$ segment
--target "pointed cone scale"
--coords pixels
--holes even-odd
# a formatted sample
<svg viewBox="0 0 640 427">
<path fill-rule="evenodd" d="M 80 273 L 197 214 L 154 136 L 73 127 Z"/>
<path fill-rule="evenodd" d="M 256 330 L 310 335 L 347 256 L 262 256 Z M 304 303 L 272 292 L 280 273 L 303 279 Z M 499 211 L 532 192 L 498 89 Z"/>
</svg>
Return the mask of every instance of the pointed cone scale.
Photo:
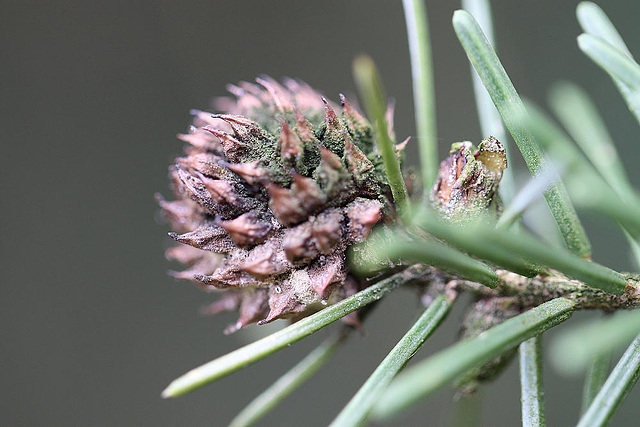
<svg viewBox="0 0 640 427">
<path fill-rule="evenodd" d="M 192 230 L 197 227 L 201 220 L 200 216 L 196 211 L 196 205 L 193 201 L 189 200 L 166 201 L 160 194 L 156 194 L 156 198 L 157 202 L 161 208 L 164 216 L 171 224 L 174 229 L 181 232 L 184 232 Z"/>
<path fill-rule="evenodd" d="M 395 152 L 402 152 L 406 147 L 411 138 L 412 137 L 407 137 L 405 140 L 400 143 L 395 145 L 394 148 L 397 151 Z M 400 153 L 396 153 L 398 154 Z"/>
<path fill-rule="evenodd" d="M 296 173 L 292 173 L 293 183 L 291 189 L 292 196 L 299 200 L 300 205 L 307 214 L 312 214 L 318 211 L 326 202 L 326 196 L 313 179 L 305 177 Z"/>
<path fill-rule="evenodd" d="M 289 167 L 293 167 L 297 166 L 298 161 L 301 157 L 303 153 L 303 145 L 300 139 L 291 129 L 286 122 L 282 121 L 281 124 L 281 131 L 279 137 L 279 145 L 282 158 Z"/>
<path fill-rule="evenodd" d="M 323 99 L 325 110 L 325 123 L 326 127 L 324 135 L 322 139 L 322 144 L 338 156 L 342 157 L 344 150 L 344 132 L 345 128 L 333 109 L 324 97 Z"/>
<path fill-rule="evenodd" d="M 257 289 L 251 292 L 245 292 L 239 308 L 240 315 L 236 323 L 225 330 L 225 335 L 236 331 L 250 324 L 255 323 L 266 316 L 269 312 L 268 299 L 268 293 L 267 289 Z"/>
<path fill-rule="evenodd" d="M 218 129 L 207 126 L 203 128 L 205 131 L 209 132 L 218 138 L 225 154 L 231 161 L 236 162 L 242 161 L 245 155 L 250 149 L 250 145 L 235 138 L 226 132 Z"/>
<path fill-rule="evenodd" d="M 357 181 L 363 180 L 365 176 L 374 170 L 374 165 L 358 147 L 353 142 L 351 137 L 345 129 L 344 135 L 345 141 L 345 160 L 351 173 Z"/>
<path fill-rule="evenodd" d="M 203 307 L 198 312 L 203 315 L 213 315 L 225 312 L 233 311 L 237 310 L 240 306 L 242 299 L 242 292 L 225 292 L 214 302 Z"/>
<path fill-rule="evenodd" d="M 245 189 L 239 184 L 234 181 L 218 179 L 212 179 L 198 175 L 206 188 L 211 195 L 212 199 L 216 201 L 215 211 L 223 220 L 231 219 L 256 207 L 260 202 L 248 196 Z"/>
<path fill-rule="evenodd" d="M 226 234 L 224 230 L 217 226 L 213 225 L 202 225 L 192 232 L 181 234 L 170 232 L 169 236 L 178 242 L 192 246 L 196 248 L 217 253 L 225 253 L 233 249 L 233 242 Z"/>
<path fill-rule="evenodd" d="M 178 246 L 174 246 L 170 248 L 165 251 L 165 257 L 169 260 L 173 260 L 188 265 L 192 265 L 201 260 L 207 254 L 197 248 L 190 246 L 180 245 Z"/>
<path fill-rule="evenodd" d="M 297 108 L 306 111 L 314 111 L 322 110 L 323 106 L 320 94 L 303 81 L 286 78 L 282 80 L 285 86 L 291 93 Z"/>
<path fill-rule="evenodd" d="M 312 232 L 312 225 L 309 221 L 286 231 L 282 243 L 282 247 L 288 260 L 295 265 L 317 257 L 320 253 L 317 248 L 313 239 Z"/>
<path fill-rule="evenodd" d="M 354 189 L 352 178 L 343 165 L 339 157 L 324 147 L 320 147 L 321 161 L 314 174 L 317 181 L 320 187 L 327 195 L 329 202 L 336 203 L 345 198 L 349 198 Z"/>
<path fill-rule="evenodd" d="M 259 277 L 275 275 L 283 273 L 286 269 L 286 265 L 284 265 L 277 260 L 275 251 L 271 248 L 264 248 L 260 247 L 250 253 L 246 260 L 241 264 L 240 269 L 254 276 Z"/>
<path fill-rule="evenodd" d="M 189 156 L 176 159 L 176 163 L 180 165 L 183 168 L 198 172 L 205 176 L 212 178 L 225 179 L 230 179 L 232 176 L 227 169 L 220 165 L 219 163 L 222 159 L 219 157 L 209 153 L 197 153 Z"/>
<path fill-rule="evenodd" d="M 331 253 L 342 238 L 342 229 L 343 215 L 338 209 L 331 209 L 320 214 L 312 224 L 312 237 L 313 235 L 315 245 L 320 253 L 327 254 Z"/>
<path fill-rule="evenodd" d="M 218 288 L 239 287 L 254 286 L 260 283 L 253 277 L 245 272 L 230 268 L 219 268 L 210 275 L 200 275 L 196 278 L 204 284 L 214 286 Z"/>
<path fill-rule="evenodd" d="M 189 113 L 195 117 L 194 124 L 201 125 L 199 124 L 206 125 L 215 126 L 220 123 L 215 119 L 211 113 L 210 113 L 195 109 L 192 109 Z"/>
<path fill-rule="evenodd" d="M 185 190 L 191 199 L 195 201 L 209 212 L 213 212 L 215 208 L 215 204 L 209 192 L 201 180 L 185 171 L 176 164 L 176 170 L 179 178 L 183 185 Z"/>
<path fill-rule="evenodd" d="M 250 143 L 257 139 L 266 140 L 270 139 L 268 133 L 257 123 L 243 116 L 239 115 L 216 114 L 211 117 L 222 119 L 231 126 L 237 138 L 246 143 Z"/>
<path fill-rule="evenodd" d="M 346 209 L 346 215 L 348 219 L 348 237 L 351 242 L 362 242 L 369 233 L 373 226 L 382 219 L 382 203 L 376 200 L 357 198 L 354 202 L 350 203 Z"/>
<path fill-rule="evenodd" d="M 241 215 L 234 219 L 226 221 L 221 221 L 217 224 L 224 229 L 238 246 L 245 246 L 254 245 L 264 241 L 273 228 L 271 222 L 262 219 L 256 211 L 251 211 Z"/>
<path fill-rule="evenodd" d="M 283 225 L 287 226 L 294 225 L 306 219 L 306 214 L 304 209 L 300 204 L 299 199 L 294 196 L 293 195 L 290 189 L 279 187 L 270 183 L 266 186 L 270 197 L 269 205 L 271 210 L 274 215 Z"/>
<path fill-rule="evenodd" d="M 266 318 L 258 322 L 259 325 L 268 323 L 276 319 L 289 316 L 294 313 L 300 312 L 306 310 L 306 305 L 298 300 L 291 288 L 285 281 L 282 285 L 273 286 L 270 288 L 269 299 L 269 304 L 270 310 Z"/>
<path fill-rule="evenodd" d="M 324 147 L 320 147 L 321 162 L 320 166 L 326 169 L 338 172 L 341 174 L 345 174 L 346 172 L 342 163 L 339 156 L 334 153 L 328 149 Z"/>
<path fill-rule="evenodd" d="M 209 179 L 203 176 L 201 179 L 204 185 L 210 193 L 212 198 L 218 203 L 226 203 L 234 205 L 238 203 L 239 196 L 235 188 L 233 181 L 216 179 Z"/>
<path fill-rule="evenodd" d="M 242 293 L 238 292 L 226 292 L 216 301 L 200 309 L 199 313 L 203 315 L 213 315 L 218 314 L 224 312 L 228 312 L 237 310 L 240 308 L 243 298 Z"/>
<path fill-rule="evenodd" d="M 266 171 L 259 166 L 260 161 L 253 161 L 255 162 L 237 163 L 233 163 L 225 164 L 226 167 L 233 172 L 238 175 L 243 179 L 250 184 L 254 185 L 260 183 L 264 181 L 266 177 Z"/>
<path fill-rule="evenodd" d="M 276 81 L 270 77 L 266 76 L 262 76 L 256 79 L 256 82 L 263 86 L 267 90 L 278 110 L 282 113 L 293 111 L 294 107 L 291 97 L 283 87 Z"/>
<path fill-rule="evenodd" d="M 232 287 L 233 286 L 223 280 L 220 280 L 215 273 L 213 275 L 197 274 L 193 274 L 193 279 L 198 282 L 205 286 L 210 287 L 221 289 Z"/>
<path fill-rule="evenodd" d="M 341 105 L 343 110 L 344 116 L 347 122 L 350 126 L 357 130 L 364 128 L 369 128 L 370 126 L 368 122 L 351 104 L 346 98 L 343 94 L 340 94 Z"/>
<path fill-rule="evenodd" d="M 302 114 L 299 110 L 296 109 L 296 122 L 298 134 L 301 140 L 306 144 L 317 144 L 319 143 L 313 133 L 312 126 Z"/>
<path fill-rule="evenodd" d="M 220 150 L 221 146 L 211 134 L 207 132 L 202 129 L 199 129 L 194 132 L 186 134 L 178 134 L 177 137 L 180 140 L 189 144 L 198 149 L 206 151 L 216 151 Z"/>
<path fill-rule="evenodd" d="M 308 274 L 311 279 L 310 286 L 320 298 L 325 298 L 328 294 L 332 285 L 345 279 L 342 271 L 344 268 L 344 262 L 341 255 L 337 254 L 328 258 L 322 262 L 317 262 L 308 268 Z"/>
</svg>

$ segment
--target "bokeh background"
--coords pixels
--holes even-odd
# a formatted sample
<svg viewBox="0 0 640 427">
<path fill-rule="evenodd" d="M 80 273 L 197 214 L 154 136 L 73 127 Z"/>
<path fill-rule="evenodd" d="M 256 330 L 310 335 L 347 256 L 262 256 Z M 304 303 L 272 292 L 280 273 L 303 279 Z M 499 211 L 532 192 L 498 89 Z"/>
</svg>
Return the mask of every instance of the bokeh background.
<svg viewBox="0 0 640 427">
<path fill-rule="evenodd" d="M 335 100 L 340 91 L 352 95 L 351 61 L 359 52 L 372 55 L 380 68 L 389 95 L 396 98 L 396 129 L 400 138 L 414 134 L 409 60 L 401 3 L 397 1 L 157 1 L 72 1 L 40 2 L 4 0 L 0 12 L 0 127 L 2 134 L 2 281 L 0 301 L 0 425 L 121 426 L 226 425 L 236 412 L 322 339 L 323 332 L 213 385 L 178 399 L 163 402 L 159 393 L 176 375 L 255 339 L 263 330 L 254 327 L 226 337 L 221 332 L 233 316 L 200 317 L 197 310 L 212 297 L 165 274 L 173 266 L 163 258 L 168 227 L 157 220 L 154 192 L 168 193 L 167 166 L 182 150 L 174 135 L 187 129 L 190 108 L 207 108 L 212 97 L 225 94 L 225 84 L 261 75 L 301 77 Z M 580 32 L 574 16 L 576 1 L 493 2 L 499 54 L 520 93 L 543 105 L 551 83 L 560 79 L 571 79 L 591 91 L 614 136 L 633 180 L 638 183 L 638 128 L 608 77 L 578 51 L 574 38 Z M 262 422 L 266 426 L 326 426 L 421 311 L 412 292 L 399 291 L 380 304 L 365 326 L 366 335 L 354 337 L 334 358 L 331 363 Z M 442 153 L 454 140 L 480 141 L 467 60 L 449 24 L 456 1 L 428 1 L 435 68 L 439 141 Z M 484 426 L 511 426 L 520 423 L 517 369 L 513 367 L 485 390 Z M 578 419 L 581 379 L 564 377 L 550 367 L 545 372 L 547 415 L 550 425 L 570 425 Z M 630 269 L 626 247 L 612 223 L 584 215 L 597 260 L 618 269 Z M 451 390 L 444 390 L 394 423 L 398 425 L 450 425 Z M 609 13 L 634 53 L 640 49 L 640 33 L 637 27 L 640 3 L 632 1 L 601 1 L 601 6 Z M 460 306 L 416 357 L 423 357 L 454 341 Z M 615 425 L 634 425 L 640 393 L 634 392 L 615 420 Z M 576 324 L 590 315 L 578 314 L 568 323 Z"/>
</svg>

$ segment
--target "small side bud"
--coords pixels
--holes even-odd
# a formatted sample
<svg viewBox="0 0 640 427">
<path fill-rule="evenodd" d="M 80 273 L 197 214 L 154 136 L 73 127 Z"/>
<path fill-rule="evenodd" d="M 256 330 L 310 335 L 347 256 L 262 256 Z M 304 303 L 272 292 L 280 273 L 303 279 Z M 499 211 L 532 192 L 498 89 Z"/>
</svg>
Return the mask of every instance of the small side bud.
<svg viewBox="0 0 640 427">
<path fill-rule="evenodd" d="M 497 209 L 500 203 L 497 191 L 503 170 L 506 166 L 506 158 L 503 146 L 494 138 L 488 138 L 483 144 L 485 148 L 478 150 L 469 142 L 465 142 L 453 144 L 449 157 L 440 164 L 438 177 L 431 193 L 431 201 L 445 219 L 457 222 L 464 222 L 473 220 L 490 212 L 490 208 Z"/>
</svg>

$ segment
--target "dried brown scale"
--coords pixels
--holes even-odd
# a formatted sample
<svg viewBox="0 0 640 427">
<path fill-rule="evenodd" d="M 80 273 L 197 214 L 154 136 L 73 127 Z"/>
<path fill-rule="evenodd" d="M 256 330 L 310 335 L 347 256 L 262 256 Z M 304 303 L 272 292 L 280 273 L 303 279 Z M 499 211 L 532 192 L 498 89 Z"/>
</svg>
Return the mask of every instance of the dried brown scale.
<svg viewBox="0 0 640 427">
<path fill-rule="evenodd" d="M 189 280 L 210 291 L 219 291 L 220 297 L 208 312 L 239 310 L 240 318 L 227 331 L 232 331 L 252 323 L 264 323 L 280 318 L 296 319 L 349 296 L 366 286 L 366 282 L 350 274 L 345 261 L 345 252 L 350 245 L 364 240 L 374 225 L 393 212 L 388 186 L 382 177 L 381 159 L 374 147 L 371 128 L 368 123 L 342 95 L 340 107 L 327 100 L 303 82 L 287 79 L 282 84 L 264 75 L 252 83 L 243 82 L 227 87 L 236 98 L 218 99 L 215 104 L 222 112 L 215 114 L 194 110 L 194 123 L 189 133 L 177 136 L 187 144 L 184 156 L 177 159 L 169 171 L 176 201 L 166 201 L 159 196 L 159 204 L 176 232 L 169 235 L 182 245 L 170 249 L 166 256 L 190 266 L 187 270 L 172 274 L 177 278 Z"/>
</svg>

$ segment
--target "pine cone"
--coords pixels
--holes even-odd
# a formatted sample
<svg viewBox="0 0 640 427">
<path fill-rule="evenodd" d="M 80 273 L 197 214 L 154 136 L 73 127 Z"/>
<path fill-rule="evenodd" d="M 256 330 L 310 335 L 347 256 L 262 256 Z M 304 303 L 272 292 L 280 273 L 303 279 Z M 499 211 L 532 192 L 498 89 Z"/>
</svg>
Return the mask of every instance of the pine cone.
<svg viewBox="0 0 640 427">
<path fill-rule="evenodd" d="M 158 195 L 159 205 L 175 231 L 169 235 L 182 244 L 167 250 L 167 258 L 190 265 L 186 271 L 172 273 L 175 277 L 192 281 L 207 290 L 222 291 L 220 298 L 207 310 L 214 313 L 239 309 L 240 319 L 225 332 L 232 332 L 251 323 L 266 323 L 279 318 L 299 318 L 353 294 L 365 286 L 363 281 L 350 274 L 345 264 L 345 251 L 349 245 L 362 241 L 376 223 L 393 213 L 379 155 L 375 149 L 370 125 L 341 94 L 341 117 L 336 114 L 337 107 L 303 82 L 286 79 L 283 85 L 267 77 L 256 79 L 258 85 L 245 82 L 227 87 L 236 98 L 220 98 L 214 105 L 225 114 L 216 114 L 194 111 L 195 121 L 189 133 L 178 137 L 189 144 L 170 170 L 173 191 L 177 201 L 166 201 Z"/>
</svg>

